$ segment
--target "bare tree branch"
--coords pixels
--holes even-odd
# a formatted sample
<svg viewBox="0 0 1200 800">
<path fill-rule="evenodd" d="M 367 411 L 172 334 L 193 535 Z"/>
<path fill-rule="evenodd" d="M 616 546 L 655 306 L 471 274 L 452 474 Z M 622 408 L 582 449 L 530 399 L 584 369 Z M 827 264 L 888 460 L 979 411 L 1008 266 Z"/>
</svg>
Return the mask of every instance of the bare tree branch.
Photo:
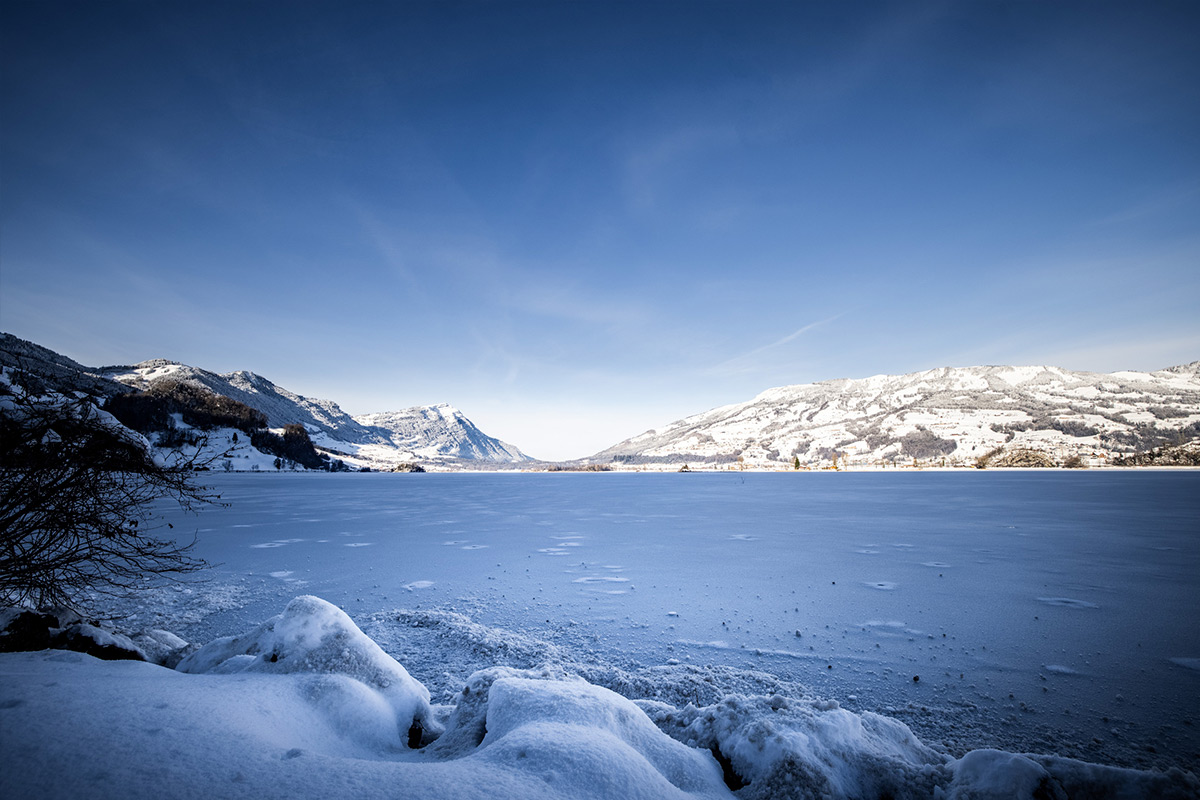
<svg viewBox="0 0 1200 800">
<path fill-rule="evenodd" d="M 0 599 L 42 606 L 75 604 L 85 591 L 118 592 L 142 586 L 149 578 L 177 576 L 204 568 L 208 564 L 192 555 L 194 542 L 185 545 L 153 535 L 166 524 L 157 511 L 161 500 L 172 500 L 188 511 L 220 500 L 210 489 L 195 484 L 195 471 L 221 456 L 200 457 L 201 447 L 192 456 L 161 454 L 84 395 L 31 394 L 5 380 L 0 385 Z"/>
</svg>

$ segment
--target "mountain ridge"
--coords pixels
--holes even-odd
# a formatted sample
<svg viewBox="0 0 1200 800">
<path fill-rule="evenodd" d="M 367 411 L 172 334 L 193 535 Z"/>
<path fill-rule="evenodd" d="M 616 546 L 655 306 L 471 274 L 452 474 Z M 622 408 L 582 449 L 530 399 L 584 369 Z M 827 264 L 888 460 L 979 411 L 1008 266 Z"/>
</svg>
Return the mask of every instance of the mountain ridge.
<svg viewBox="0 0 1200 800">
<path fill-rule="evenodd" d="M 837 379 L 769 388 L 748 401 L 717 407 L 626 439 L 586 459 L 636 465 L 685 461 L 777 467 L 782 464 L 831 465 L 835 456 L 860 463 L 886 465 L 912 459 L 966 466 L 998 447 L 1021 447 L 1107 462 L 1112 456 L 1172 443 L 1175 438 L 1200 436 L 1200 361 L 1149 372 L 1089 373 L 1046 365 L 943 367 L 901 375 L 875 375 L 859 379 Z"/>
<path fill-rule="evenodd" d="M 99 368 L 99 374 L 133 388 L 144 390 L 157 380 L 176 380 L 196 383 L 216 394 L 232 398 L 264 413 L 270 426 L 277 428 L 287 424 L 302 424 L 313 433 L 321 432 L 340 440 L 353 443 L 387 443 L 385 438 L 363 428 L 333 401 L 309 398 L 292 392 L 253 372 L 242 370 L 221 374 L 168 359 L 155 358 L 134 364 Z"/>
<path fill-rule="evenodd" d="M 900 375 L 879 374 L 857 379 L 843 378 L 768 388 L 747 401 L 721 406 L 630 437 L 589 457 L 559 463 L 571 468 L 684 464 L 745 466 L 770 469 L 798 466 L 932 464 L 952 466 L 979 465 L 1003 450 L 1040 453 L 1043 461 L 1062 464 L 1074 459 L 1101 466 L 1136 453 L 1183 444 L 1200 437 L 1200 360 L 1147 372 L 1125 370 L 1109 373 L 1074 371 L 1050 365 L 942 367 Z M 539 463 L 516 447 L 484 434 L 461 411 L 446 403 L 351 416 L 334 401 L 303 397 L 245 369 L 222 375 L 167 359 L 152 359 L 132 365 L 89 368 L 41 346 L 3 332 L 0 336 L 0 362 L 36 371 L 48 386 L 107 396 L 162 380 L 188 381 L 262 412 L 272 427 L 303 424 L 319 447 L 367 466 L 424 460 L 448 467 L 491 467 Z"/>
<path fill-rule="evenodd" d="M 353 420 L 370 430 L 384 432 L 393 446 L 424 456 L 433 448 L 441 455 L 460 458 L 512 463 L 532 460 L 516 447 L 482 433 L 461 411 L 449 404 L 442 403 L 429 406 L 418 406 L 397 411 L 377 412 L 355 416 Z"/>
<path fill-rule="evenodd" d="M 79 391 L 107 399 L 131 390 L 144 391 L 156 382 L 175 381 L 190 383 L 216 395 L 228 397 L 264 414 L 269 427 L 278 429 L 290 424 L 303 425 L 317 446 L 360 466 L 390 468 L 402 463 L 422 460 L 449 466 L 514 464 L 533 460 L 517 448 L 485 434 L 458 410 L 447 404 L 417 407 L 382 413 L 392 424 L 363 424 L 333 401 L 299 395 L 254 372 L 242 370 L 221 374 L 165 358 L 155 358 L 128 365 L 88 367 L 42 346 L 7 333 L 0 333 L 0 364 L 27 372 L 52 391 L 68 392 Z"/>
<path fill-rule="evenodd" d="M 292 392 L 253 372 L 243 370 L 220 374 L 165 359 L 152 359 L 134 365 L 105 368 L 104 376 L 137 388 L 143 388 L 158 380 L 184 380 L 201 384 L 214 393 L 230 397 L 265 413 L 272 428 L 291 423 L 304 424 L 318 446 L 341 455 L 377 461 L 408 461 L 419 459 L 438 461 L 470 461 L 512 463 L 532 460 L 518 449 L 482 432 L 460 412 L 447 404 L 415 407 L 372 415 L 351 416 L 334 401 L 307 397 Z M 440 413 L 442 408 L 451 409 L 453 413 Z M 396 451 L 395 456 L 387 452 L 388 447 Z"/>
</svg>

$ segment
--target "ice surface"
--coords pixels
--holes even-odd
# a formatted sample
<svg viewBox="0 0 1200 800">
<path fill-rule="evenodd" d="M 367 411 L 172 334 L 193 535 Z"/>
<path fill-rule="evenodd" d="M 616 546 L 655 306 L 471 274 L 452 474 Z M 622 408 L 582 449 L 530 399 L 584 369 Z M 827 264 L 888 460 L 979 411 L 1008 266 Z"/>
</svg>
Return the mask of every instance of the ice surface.
<svg viewBox="0 0 1200 800">
<path fill-rule="evenodd" d="M 981 747 L 1057 753 L 1133 767 L 1196 766 L 1196 672 L 1171 659 L 1200 659 L 1190 621 L 1200 617 L 1200 549 L 1193 532 L 1200 513 L 1200 476 L 1190 473 L 1097 472 L 1028 474 L 968 473 L 796 475 L 211 475 L 230 507 L 171 519 L 184 537 L 201 527 L 199 553 L 220 564 L 223 591 L 242 593 L 241 607 L 215 613 L 184 638 L 200 641 L 269 615 L 294 590 L 269 574 L 281 572 L 358 616 L 409 603 L 416 609 L 459 609 L 480 622 L 558 642 L 581 659 L 590 655 L 616 662 L 716 664 L 770 672 L 859 709 L 895 716 L 954 754 Z M 422 580 L 433 584 L 414 593 L 406 587 Z M 373 543 L 371 547 L 339 547 L 345 541 Z M 871 621 L 900 622 L 893 628 L 864 624 Z"/>
</svg>

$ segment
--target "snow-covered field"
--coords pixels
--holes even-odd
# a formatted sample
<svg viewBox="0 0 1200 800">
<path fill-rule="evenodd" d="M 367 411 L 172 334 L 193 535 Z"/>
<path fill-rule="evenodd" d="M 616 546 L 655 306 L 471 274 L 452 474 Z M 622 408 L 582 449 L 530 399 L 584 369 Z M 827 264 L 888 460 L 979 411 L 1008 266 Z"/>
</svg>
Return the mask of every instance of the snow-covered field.
<svg viewBox="0 0 1200 800">
<path fill-rule="evenodd" d="M 1200 771 L 1200 475 L 1189 471 L 987 473 L 211 475 L 228 506 L 170 518 L 182 536 L 198 535 L 198 554 L 218 563 L 205 584 L 167 587 L 123 608 L 126 628 L 165 627 L 194 642 L 243 635 L 191 659 L 199 676 L 63 653 L 0 655 L 0 794 L 11 797 L 40 787 L 60 796 L 343 796 L 371 792 L 381 781 L 402 797 L 603 797 L 720 796 L 747 779 L 739 797 L 800 797 L 822 785 L 836 796 L 1029 796 L 1040 785 L 1126 787 L 1129 796 L 1195 796 L 1200 784 L 1176 770 Z M 426 714 L 425 737 L 445 726 L 438 742 L 415 753 L 400 745 L 414 715 Z M 311 594 L 343 608 L 354 622 L 319 601 L 289 602 Z M 312 669 L 280 669 L 266 654 Z M 284 622 L 257 627 L 286 608 Z M 1043 755 L 1024 760 L 995 751 Z"/>
</svg>

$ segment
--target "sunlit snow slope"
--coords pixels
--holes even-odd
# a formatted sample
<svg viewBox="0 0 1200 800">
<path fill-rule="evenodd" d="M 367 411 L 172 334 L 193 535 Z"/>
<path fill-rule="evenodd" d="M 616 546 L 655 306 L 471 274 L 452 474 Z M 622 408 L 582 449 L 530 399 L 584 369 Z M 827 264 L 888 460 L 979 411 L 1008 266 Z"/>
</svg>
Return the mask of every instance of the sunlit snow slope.
<svg viewBox="0 0 1200 800">
<path fill-rule="evenodd" d="M 354 420 L 368 429 L 386 436 L 392 445 L 402 450 L 407 450 L 426 458 L 444 456 L 466 459 L 503 462 L 517 462 L 529 460 L 527 456 L 515 447 L 483 433 L 457 409 L 446 403 L 432 406 L 420 406 L 398 411 L 385 412 L 356 416 Z"/>
<path fill-rule="evenodd" d="M 216 394 L 229 397 L 264 413 L 270 426 L 278 428 L 288 424 L 302 424 L 312 433 L 322 432 L 342 441 L 361 443 L 387 443 L 379 433 L 365 429 L 333 401 L 308 398 L 291 392 L 252 372 L 244 371 L 220 374 L 163 359 L 153 359 L 130 366 L 103 368 L 102 374 L 134 388 L 145 389 L 157 380 L 173 380 L 199 384 Z"/>
<path fill-rule="evenodd" d="M 145 388 L 157 380 L 179 380 L 200 384 L 217 394 L 230 397 L 265 413 L 272 428 L 294 423 L 305 425 L 317 445 L 334 452 L 357 457 L 367 463 L 384 463 L 419 459 L 423 460 L 458 459 L 510 463 L 529 459 L 516 448 L 486 435 L 458 410 L 444 404 L 352 417 L 332 401 L 309 398 L 291 392 L 254 373 L 245 370 L 221 375 L 161 358 L 126 367 L 105 368 L 103 375 L 137 388 Z"/>
<path fill-rule="evenodd" d="M 998 447 L 1035 449 L 1059 460 L 1074 455 L 1102 464 L 1115 453 L 1127 453 L 1200 437 L 1200 362 L 1153 372 L 1087 373 L 1046 366 L 987 366 L 937 369 L 900 376 L 880 375 L 858 380 L 835 380 L 769 389 L 750 401 L 714 409 L 628 439 L 594 456 L 591 460 L 642 463 L 688 460 L 695 464 L 741 461 L 749 465 L 830 464 L 834 455 L 857 464 L 910 462 L 967 464 Z"/>
</svg>

